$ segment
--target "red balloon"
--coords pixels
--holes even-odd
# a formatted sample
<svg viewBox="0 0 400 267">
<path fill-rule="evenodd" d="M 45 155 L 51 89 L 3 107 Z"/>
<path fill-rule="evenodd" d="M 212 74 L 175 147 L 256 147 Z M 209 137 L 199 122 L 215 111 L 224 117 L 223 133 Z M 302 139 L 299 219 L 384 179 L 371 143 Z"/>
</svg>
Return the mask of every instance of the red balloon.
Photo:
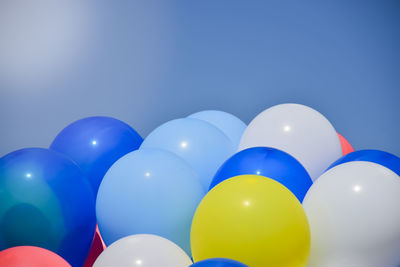
<svg viewBox="0 0 400 267">
<path fill-rule="evenodd" d="M 63 258 L 53 252 L 39 247 L 29 246 L 20 246 L 16 247 L 9 248 L 0 252 L 0 265 L 3 267 L 72 267 Z"/>
<path fill-rule="evenodd" d="M 338 133 L 339 139 L 341 144 L 343 156 L 352 152 L 354 152 L 354 148 L 352 146 L 343 136 Z"/>
<path fill-rule="evenodd" d="M 104 251 L 106 247 L 99 232 L 99 230 L 97 226 L 96 225 L 96 230 L 95 234 L 89 254 L 85 262 L 84 267 L 92 267 L 95 261 L 100 254 Z"/>
</svg>

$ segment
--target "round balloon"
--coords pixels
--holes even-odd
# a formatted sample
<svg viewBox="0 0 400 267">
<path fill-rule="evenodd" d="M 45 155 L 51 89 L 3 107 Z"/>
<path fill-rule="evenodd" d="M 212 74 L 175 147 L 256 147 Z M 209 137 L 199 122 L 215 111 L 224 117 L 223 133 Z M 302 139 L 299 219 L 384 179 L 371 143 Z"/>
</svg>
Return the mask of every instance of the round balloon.
<svg viewBox="0 0 400 267">
<path fill-rule="evenodd" d="M 74 266 L 83 264 L 89 251 L 95 229 L 95 200 L 89 184 L 78 166 L 72 161 L 63 155 L 51 150 L 39 148 L 28 148 L 13 152 L 0 159 L 0 250 L 15 246 L 28 245 L 46 248 L 58 254 Z"/>
<path fill-rule="evenodd" d="M 141 149 L 130 153 L 118 160 L 110 169 L 105 176 L 99 190 L 96 205 L 97 216 L 100 232 L 107 245 L 125 236 L 143 233 L 160 235 L 176 243 L 190 254 L 190 226 L 196 208 L 204 195 L 205 191 L 199 181 L 198 174 L 183 160 L 174 154 L 167 151 L 155 149 Z"/>
<path fill-rule="evenodd" d="M 189 266 L 192 267 L 248 267 L 248 266 L 244 264 L 234 260 L 222 258 L 215 258 L 211 259 L 208 259 L 200 261 L 197 262 Z"/>
<path fill-rule="evenodd" d="M 207 122 L 213 125 L 222 131 L 231 141 L 236 148 L 239 146 L 240 140 L 246 128 L 247 127 L 245 123 L 235 116 L 226 112 L 214 110 L 204 110 L 206 111 L 201 111 L 193 114 L 187 117 L 190 118 L 199 119 Z"/>
<path fill-rule="evenodd" d="M 58 255 L 48 250 L 39 247 L 29 246 L 17 246 L 0 251 L 0 263 L 2 267 L 72 267 L 65 260 Z"/>
<path fill-rule="evenodd" d="M 117 159 L 130 152 L 139 148 L 143 140 L 139 134 L 127 124 L 119 120 L 113 118 L 100 116 L 98 117 L 89 117 L 74 122 L 66 127 L 59 133 L 51 144 L 50 149 L 63 153 L 75 161 L 81 168 L 91 185 L 94 192 L 96 193 L 103 177 L 109 168 Z"/>
<path fill-rule="evenodd" d="M 201 182 L 205 190 L 207 190 L 214 175 L 221 164 L 234 153 L 234 146 L 227 136 L 221 131 L 209 123 L 196 119 L 186 118 L 184 119 L 178 119 L 170 121 L 160 126 L 150 133 L 148 137 L 143 142 L 141 148 L 160 148 L 172 152 L 188 162 L 200 175 Z"/>
<path fill-rule="evenodd" d="M 309 220 L 312 236 L 311 245 L 312 243 L 309 267 L 336 266 L 368 267 L 385 266 L 400 266 L 400 210 L 398 206 L 400 202 L 400 179 L 394 172 L 380 165 L 370 162 L 355 161 L 339 165 L 324 173 L 311 187 L 304 200 L 303 205 Z"/>
<path fill-rule="evenodd" d="M 348 154 L 352 152 L 354 152 L 354 148 L 352 146 L 342 135 L 338 133 L 339 138 L 342 149 L 343 156 Z"/>
<path fill-rule="evenodd" d="M 212 189 L 203 199 L 197 209 L 192 223 L 191 234 L 191 245 L 194 262 L 206 259 L 219 257 L 233 259 L 253 267 L 278 266 L 284 267 L 289 266 L 306 266 L 310 247 L 310 234 L 308 222 L 301 204 L 297 199 L 286 187 L 271 179 L 256 175 L 242 175 L 224 181 Z"/>
<path fill-rule="evenodd" d="M 217 172 L 210 186 L 210 189 L 226 179 L 236 176 L 246 174 L 251 174 L 264 176 L 276 180 L 288 188 L 299 200 L 301 202 L 312 183 L 311 179 L 304 167 L 294 158 L 288 154 L 277 149 L 264 147 L 253 147 L 240 151 L 227 160 L 220 168 Z"/>
<path fill-rule="evenodd" d="M 106 249 L 97 259 L 93 266 L 94 267 L 108 267 L 112 266 L 125 267 L 132 267 L 136 266 L 145 267 L 158 267 L 162 266 L 167 267 L 188 267 L 192 262 L 186 253 L 182 249 L 172 242 L 159 236 L 147 234 L 139 234 L 125 237 L 115 242 L 108 247 Z"/>
<path fill-rule="evenodd" d="M 313 181 L 317 179 L 329 165 L 342 156 L 342 151 L 340 142 L 337 134 L 334 128 L 326 118 L 317 111 L 309 107 L 298 104 L 280 104 L 272 107 L 262 112 L 253 119 L 243 134 L 239 148 L 241 150 L 251 147 L 263 146 L 276 148 L 285 151 L 297 159 L 306 169 Z"/>
<path fill-rule="evenodd" d="M 346 155 L 334 162 L 329 168 L 329 169 L 341 164 L 348 162 L 357 161 L 366 161 L 376 163 L 388 168 L 400 176 L 400 158 L 390 153 L 378 150 L 359 150 Z"/>
</svg>

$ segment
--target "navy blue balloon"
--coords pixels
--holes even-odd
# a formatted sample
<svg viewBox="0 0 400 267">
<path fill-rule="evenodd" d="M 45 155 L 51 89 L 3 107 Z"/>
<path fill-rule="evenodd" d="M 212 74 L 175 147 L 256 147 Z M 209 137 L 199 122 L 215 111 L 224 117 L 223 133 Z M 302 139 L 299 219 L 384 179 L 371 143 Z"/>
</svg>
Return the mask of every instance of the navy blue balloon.
<svg viewBox="0 0 400 267">
<path fill-rule="evenodd" d="M 358 150 L 360 151 L 355 151 L 344 156 L 339 159 L 332 164 L 328 169 L 328 170 L 336 166 L 347 162 L 358 161 L 367 161 L 379 164 L 391 170 L 400 176 L 400 158 L 390 153 L 378 150 Z"/>
<path fill-rule="evenodd" d="M 285 186 L 297 197 L 300 202 L 302 201 L 309 188 L 312 184 L 312 181 L 309 175 L 303 166 L 293 157 L 287 153 L 274 148 L 262 147 L 253 147 L 241 151 L 235 154 L 224 163 L 217 172 L 210 186 L 210 190 L 219 183 L 229 178 L 240 175 L 248 174 L 261 175 L 276 180 Z"/>
<path fill-rule="evenodd" d="M 244 264 L 234 260 L 222 258 L 211 258 L 213 259 L 208 259 L 197 262 L 189 266 L 190 267 L 248 267 L 248 266 Z"/>
<path fill-rule="evenodd" d="M 65 259 L 73 266 L 82 266 L 88 254 L 94 235 L 96 222 L 95 211 L 95 198 L 90 186 L 80 169 L 74 162 L 65 156 L 52 150 L 39 148 L 27 148 L 10 153 L 0 159 L 0 250 L 12 247 L 25 245 L 41 247 L 53 251 Z"/>
<path fill-rule="evenodd" d="M 111 117 L 90 117 L 79 120 L 71 124 L 65 128 L 59 133 L 51 144 L 50 149 L 60 152 L 68 156 L 79 165 L 89 181 L 95 194 L 97 194 L 98 188 L 105 174 L 112 164 L 126 154 L 139 148 L 143 140 L 139 134 L 127 124 Z"/>
</svg>

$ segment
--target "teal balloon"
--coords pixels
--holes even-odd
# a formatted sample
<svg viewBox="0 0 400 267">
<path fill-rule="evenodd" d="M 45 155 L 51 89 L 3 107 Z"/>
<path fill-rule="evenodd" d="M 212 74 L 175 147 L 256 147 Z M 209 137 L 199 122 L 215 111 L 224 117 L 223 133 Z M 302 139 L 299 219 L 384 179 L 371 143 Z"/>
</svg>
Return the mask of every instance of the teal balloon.
<svg viewBox="0 0 400 267">
<path fill-rule="evenodd" d="M 188 116 L 188 118 L 200 119 L 211 124 L 219 129 L 229 138 L 236 148 L 238 147 L 242 136 L 247 126 L 245 123 L 235 116 L 229 113 L 221 111 L 215 110 L 204 110 L 206 111 L 201 111 Z"/>
<path fill-rule="evenodd" d="M 73 161 L 59 153 L 47 149 L 37 148 L 27 148 L 10 153 L 0 159 L 0 250 L 16 246 L 37 246 L 53 251 L 65 259 L 73 266 L 82 266 L 88 254 L 94 234 L 96 222 L 95 215 L 95 201 L 93 193 L 88 182 L 80 169 Z"/>
<path fill-rule="evenodd" d="M 202 184 L 205 190 L 207 190 L 213 177 L 221 164 L 233 154 L 235 150 L 234 146 L 227 136 L 220 130 L 209 123 L 197 119 L 187 118 L 182 119 L 178 119 L 167 122 L 157 128 L 152 132 L 148 136 L 142 143 L 141 148 L 157 148 L 169 151 L 179 156 L 191 165 L 198 172 Z"/>
<path fill-rule="evenodd" d="M 161 236 L 170 240 L 177 244 L 190 255 L 190 232 L 191 222 L 197 206 L 206 193 L 199 181 L 197 172 L 183 160 L 174 154 L 164 150 L 143 148 L 130 153 L 118 160 L 107 172 L 99 188 L 96 205 L 96 213 L 100 232 L 107 246 L 125 236 L 136 234 L 153 234 Z"/>
</svg>

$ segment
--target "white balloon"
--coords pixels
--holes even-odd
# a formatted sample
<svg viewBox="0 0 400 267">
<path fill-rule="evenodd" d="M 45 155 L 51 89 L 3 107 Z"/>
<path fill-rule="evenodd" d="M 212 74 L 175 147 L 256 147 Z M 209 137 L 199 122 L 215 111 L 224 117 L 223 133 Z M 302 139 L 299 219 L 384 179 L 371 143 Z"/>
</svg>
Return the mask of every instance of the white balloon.
<svg viewBox="0 0 400 267">
<path fill-rule="evenodd" d="M 168 267 L 187 267 L 193 263 L 184 251 L 174 243 L 166 239 L 156 235 L 146 234 L 139 234 L 137 235 L 133 235 L 122 238 L 113 243 L 102 252 L 93 265 L 95 267 L 157 267 L 163 266 Z"/>
<path fill-rule="evenodd" d="M 398 267 L 400 263 L 400 177 L 386 167 L 371 162 L 355 161 L 339 165 L 327 171 L 312 185 L 305 197 L 303 205 L 310 224 L 311 236 L 311 250 L 309 267 Z"/>
<path fill-rule="evenodd" d="M 334 128 L 326 118 L 317 111 L 309 107 L 298 104 L 280 104 L 272 107 L 262 112 L 253 119 L 245 131 L 241 139 L 239 150 L 243 150 L 250 147 L 264 146 L 276 148 L 284 151 L 295 157 L 305 168 L 314 182 L 329 166 L 332 163 L 342 156 L 342 151 L 339 138 Z"/>
</svg>

